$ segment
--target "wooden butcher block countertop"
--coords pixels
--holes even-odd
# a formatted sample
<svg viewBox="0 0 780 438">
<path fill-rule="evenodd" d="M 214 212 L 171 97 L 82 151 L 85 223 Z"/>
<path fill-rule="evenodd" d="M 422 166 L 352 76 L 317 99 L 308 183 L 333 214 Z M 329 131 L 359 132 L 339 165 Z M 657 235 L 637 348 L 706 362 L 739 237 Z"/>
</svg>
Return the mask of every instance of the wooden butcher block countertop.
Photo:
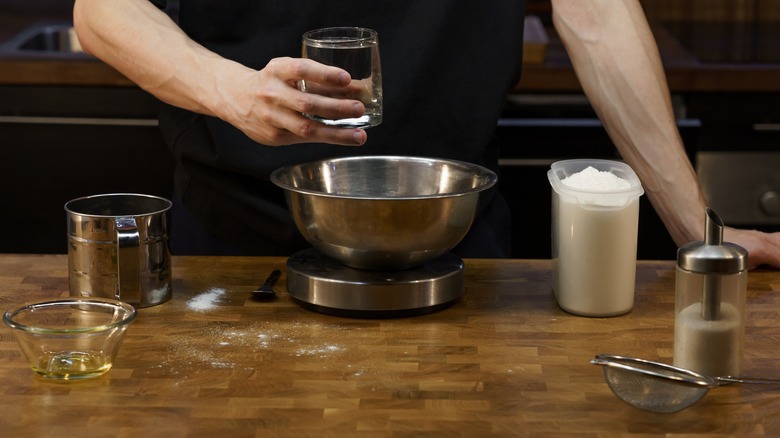
<svg viewBox="0 0 780 438">
<path fill-rule="evenodd" d="M 638 267 L 635 307 L 630 314 L 609 318 L 585 318 L 562 312 L 550 294 L 550 260 L 465 260 L 466 291 L 462 299 L 447 309 L 427 315 L 395 319 L 353 319 L 314 313 L 292 302 L 285 291 L 285 275 L 275 287 L 280 297 L 274 302 L 257 302 L 248 296 L 274 268 L 285 270 L 285 258 L 174 257 L 174 299 L 166 303 L 142 310 L 130 329 L 112 370 L 100 377 L 86 381 L 58 383 L 44 380 L 30 371 L 8 327 L 0 328 L 0 435 L 10 437 L 76 436 L 211 437 L 314 436 L 527 436 L 540 437 L 659 436 L 681 434 L 729 436 L 780 436 L 780 387 L 742 384 L 712 389 L 697 405 L 676 414 L 656 414 L 635 409 L 616 398 L 604 382 L 599 368 L 588 363 L 596 353 L 613 353 L 671 362 L 673 333 L 675 263 L 642 261 Z M 744 373 L 780 378 L 780 271 L 762 270 L 750 272 Z M 63 255 L 0 255 L 0 303 L 4 311 L 34 299 L 67 295 L 67 257 Z"/>
</svg>

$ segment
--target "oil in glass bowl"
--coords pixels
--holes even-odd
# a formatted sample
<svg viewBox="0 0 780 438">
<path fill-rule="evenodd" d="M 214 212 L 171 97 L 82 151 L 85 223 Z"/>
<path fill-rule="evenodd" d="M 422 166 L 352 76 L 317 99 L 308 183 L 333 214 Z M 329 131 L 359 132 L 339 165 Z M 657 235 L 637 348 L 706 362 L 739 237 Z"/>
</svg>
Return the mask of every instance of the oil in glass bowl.
<svg viewBox="0 0 780 438">
<path fill-rule="evenodd" d="M 5 313 L 3 317 L 4 322 L 12 329 L 19 345 L 33 371 L 46 379 L 69 380 L 85 379 L 102 375 L 111 368 L 127 329 L 136 317 L 136 310 L 129 304 L 114 299 L 69 297 L 36 302 Z"/>
</svg>

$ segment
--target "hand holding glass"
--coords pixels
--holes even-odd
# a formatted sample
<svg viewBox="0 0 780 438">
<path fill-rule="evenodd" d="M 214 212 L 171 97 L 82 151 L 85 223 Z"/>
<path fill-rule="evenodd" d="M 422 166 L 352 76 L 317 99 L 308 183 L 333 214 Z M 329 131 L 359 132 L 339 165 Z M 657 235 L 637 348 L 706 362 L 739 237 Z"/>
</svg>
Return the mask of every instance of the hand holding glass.
<svg viewBox="0 0 780 438">
<path fill-rule="evenodd" d="M 366 106 L 363 117 L 332 120 L 313 114 L 304 114 L 310 118 L 332 126 L 350 128 L 366 128 L 378 125 L 382 122 L 382 84 L 377 31 L 356 27 L 338 27 L 309 31 L 303 35 L 302 56 L 326 65 L 342 68 L 350 74 L 352 81 L 347 87 L 339 88 L 330 87 L 308 81 L 301 81 L 301 91 L 309 93 L 313 93 L 334 98 L 359 100 Z"/>
</svg>

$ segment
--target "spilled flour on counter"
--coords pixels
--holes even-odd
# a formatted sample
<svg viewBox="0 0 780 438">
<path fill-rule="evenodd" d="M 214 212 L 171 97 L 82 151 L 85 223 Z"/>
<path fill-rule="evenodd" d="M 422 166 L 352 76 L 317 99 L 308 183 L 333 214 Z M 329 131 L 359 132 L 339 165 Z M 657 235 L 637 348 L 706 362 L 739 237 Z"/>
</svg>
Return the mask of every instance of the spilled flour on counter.
<svg viewBox="0 0 780 438">
<path fill-rule="evenodd" d="M 215 307 L 217 303 L 225 293 L 225 289 L 221 288 L 212 288 L 207 291 L 194 297 L 187 302 L 188 309 L 199 311 L 203 311 L 211 309 Z"/>
<path fill-rule="evenodd" d="M 156 359 L 160 364 L 154 369 L 160 375 L 175 376 L 182 372 L 186 374 L 208 369 L 222 369 L 234 374 L 249 375 L 260 371 L 267 372 L 274 369 L 288 370 L 295 366 L 303 366 L 310 370 L 329 370 L 342 373 L 345 378 L 364 377 L 372 372 L 368 367 L 350 364 L 344 365 L 345 357 L 361 362 L 361 355 L 354 350 L 350 356 L 347 346 L 338 342 L 322 342 L 321 331 L 342 331 L 357 336 L 362 336 L 359 329 L 346 329 L 340 325 L 326 325 L 293 321 L 288 322 L 240 321 L 231 322 L 187 320 L 173 322 L 164 336 L 166 348 Z M 219 299 L 221 295 L 218 290 L 210 290 L 198 297 L 202 302 L 191 300 L 196 307 Z"/>
<path fill-rule="evenodd" d="M 305 347 L 297 349 L 295 353 L 297 357 L 308 356 L 317 356 L 322 358 L 326 358 L 328 354 L 342 351 L 342 347 L 335 345 L 324 345 L 320 346 Z"/>
</svg>

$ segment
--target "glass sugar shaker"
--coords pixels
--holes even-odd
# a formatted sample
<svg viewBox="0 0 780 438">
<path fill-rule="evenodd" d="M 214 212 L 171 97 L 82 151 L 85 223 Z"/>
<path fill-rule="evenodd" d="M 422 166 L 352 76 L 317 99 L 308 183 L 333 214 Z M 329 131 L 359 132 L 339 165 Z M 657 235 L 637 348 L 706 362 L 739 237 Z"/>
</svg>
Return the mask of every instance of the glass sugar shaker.
<svg viewBox="0 0 780 438">
<path fill-rule="evenodd" d="M 748 253 L 745 249 L 737 245 L 723 241 L 723 222 L 712 209 L 707 208 L 705 212 L 705 239 L 683 245 L 677 253 L 674 343 L 674 365 L 712 376 L 735 376 L 741 373 L 743 352 Z"/>
</svg>

